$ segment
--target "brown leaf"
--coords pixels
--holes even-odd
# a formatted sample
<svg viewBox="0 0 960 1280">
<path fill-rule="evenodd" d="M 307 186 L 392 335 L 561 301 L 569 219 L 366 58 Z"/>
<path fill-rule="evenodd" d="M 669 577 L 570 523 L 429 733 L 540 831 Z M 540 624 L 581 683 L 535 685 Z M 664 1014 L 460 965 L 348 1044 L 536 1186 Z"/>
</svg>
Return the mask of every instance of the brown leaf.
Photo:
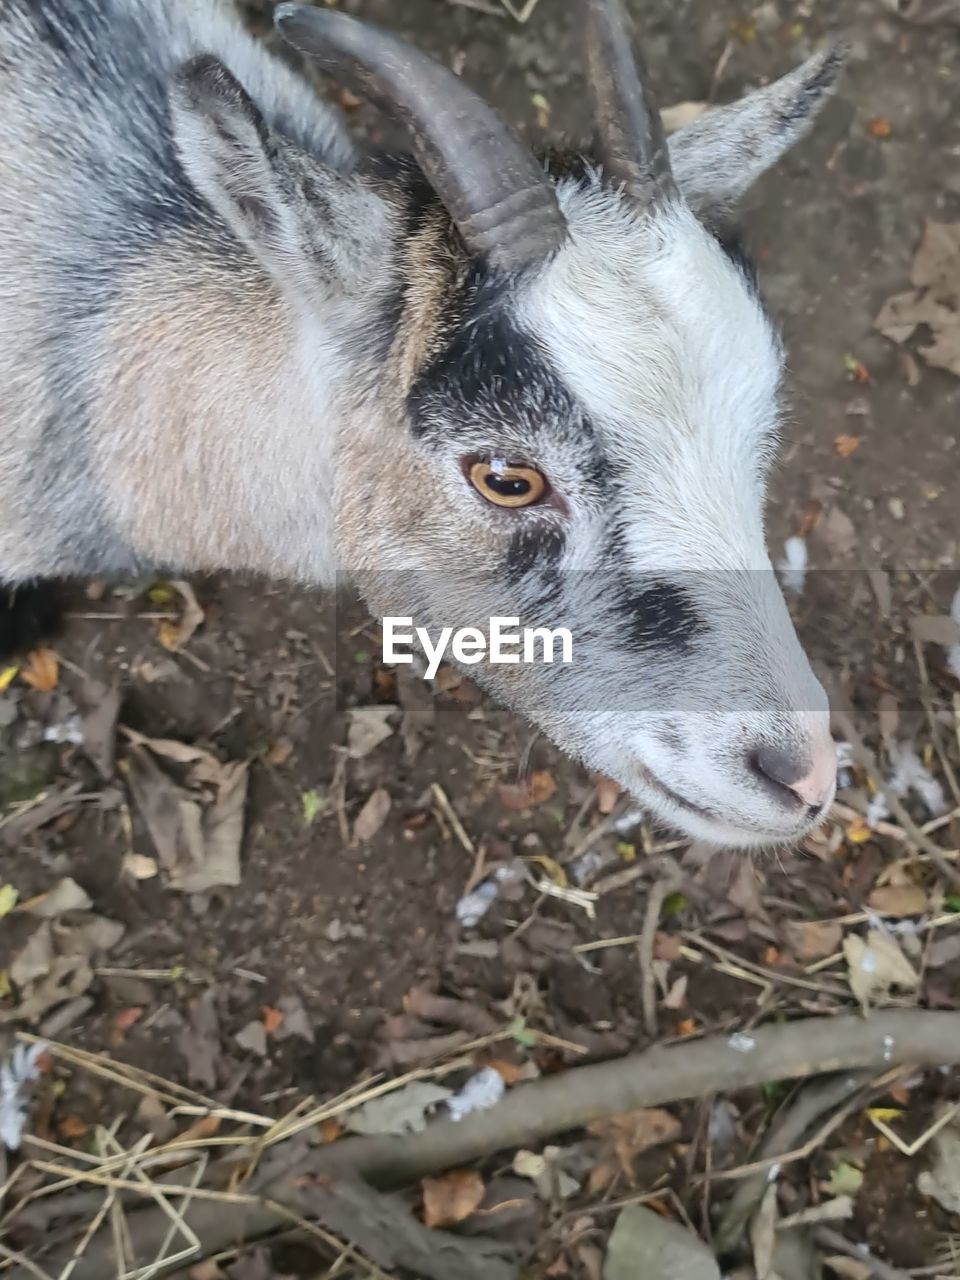
<svg viewBox="0 0 960 1280">
<path fill-rule="evenodd" d="M 644 1151 L 676 1140 L 681 1134 L 681 1124 L 667 1111 L 656 1108 L 635 1110 L 594 1121 L 587 1125 L 587 1130 L 591 1135 L 606 1139 L 612 1146 L 625 1176 L 633 1185 L 633 1162 Z"/>
<path fill-rule="evenodd" d="M 378 787 L 369 797 L 355 820 L 353 834 L 355 841 L 367 841 L 373 838 L 382 827 L 389 813 L 391 806 L 391 798 L 388 791 L 382 787 Z"/>
<path fill-rule="evenodd" d="M 60 1134 L 65 1140 L 77 1139 L 86 1135 L 89 1131 L 89 1124 L 74 1114 L 68 1114 L 58 1122 L 57 1127 Z"/>
<path fill-rule="evenodd" d="M 860 446 L 862 442 L 862 437 L 841 433 L 836 436 L 834 440 L 834 451 L 840 458 L 845 459 L 852 455 Z"/>
<path fill-rule="evenodd" d="M 450 1226 L 463 1222 L 478 1208 L 484 1197 L 484 1182 L 479 1174 L 471 1170 L 455 1170 L 437 1178 L 425 1178 L 422 1185 L 423 1191 L 424 1222 L 427 1227 L 434 1228 Z"/>
<path fill-rule="evenodd" d="M 277 1032 L 284 1022 L 285 1014 L 281 1010 L 267 1006 L 262 1009 L 262 1021 L 268 1036 L 273 1036 Z"/>
<path fill-rule="evenodd" d="M 499 784 L 498 794 L 501 805 L 507 810 L 516 812 L 523 811 L 540 806 L 552 797 L 556 789 L 556 784 L 551 774 L 546 770 L 533 772 L 519 784 Z"/>
<path fill-rule="evenodd" d="M 885 117 L 877 117 L 870 119 L 867 123 L 867 128 L 871 137 L 877 140 L 885 140 L 890 137 L 893 127 L 891 121 Z"/>
<path fill-rule="evenodd" d="M 59 665 L 57 655 L 49 649 L 40 649 L 30 652 L 25 663 L 20 670 L 21 680 L 31 688 L 39 692 L 50 692 L 57 687 L 59 676 Z"/>
<path fill-rule="evenodd" d="M 188 582 L 176 580 L 168 584 L 180 597 L 182 608 L 179 622 L 161 621 L 158 631 L 158 637 L 162 645 L 169 650 L 176 651 L 184 647 L 205 619 L 204 611 L 200 606 L 193 590 Z"/>
<path fill-rule="evenodd" d="M 607 777 L 599 777 L 595 783 L 596 790 L 597 808 L 600 814 L 607 815 L 612 812 L 620 796 L 621 788 L 619 783 Z"/>
<path fill-rule="evenodd" d="M 927 894 L 921 887 L 913 885 L 887 885 L 873 890 L 868 899 L 868 905 L 872 910 L 899 917 L 922 915 L 928 910 L 929 904 Z"/>
<path fill-rule="evenodd" d="M 789 950 L 799 962 L 810 962 L 825 958 L 839 951 L 842 943 L 842 926 L 832 922 L 789 922 L 783 927 Z"/>
<path fill-rule="evenodd" d="M 114 1016 L 112 1024 L 114 1030 L 122 1034 L 131 1029 L 142 1016 L 144 1012 L 144 1008 L 140 1006 L 131 1006 L 120 1011 Z"/>
</svg>

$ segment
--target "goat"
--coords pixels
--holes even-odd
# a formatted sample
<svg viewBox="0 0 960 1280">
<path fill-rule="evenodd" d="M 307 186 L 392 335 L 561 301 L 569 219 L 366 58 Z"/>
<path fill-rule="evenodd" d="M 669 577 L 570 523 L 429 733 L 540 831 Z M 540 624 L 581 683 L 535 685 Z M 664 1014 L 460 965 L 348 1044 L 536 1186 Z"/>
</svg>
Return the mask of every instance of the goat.
<svg viewBox="0 0 960 1280">
<path fill-rule="evenodd" d="M 823 817 L 836 783 L 826 698 L 802 651 L 764 547 L 762 506 L 780 415 L 783 351 L 747 261 L 729 240 L 729 213 L 748 186 L 802 136 L 835 84 L 843 54 L 829 47 L 783 78 L 703 117 L 667 139 L 620 0 L 582 0 L 597 153 L 540 160 L 461 79 L 392 35 L 334 11 L 280 3 L 274 21 L 290 45 L 400 122 L 410 155 L 367 153 L 299 76 L 265 50 L 217 0 L 6 0 L 0 11 L 0 158 L 0 580 L 18 603 L 43 579 L 238 569 L 327 586 L 349 574 L 375 611 L 407 614 L 430 626 L 499 614 L 569 625 L 578 649 L 572 666 L 485 664 L 470 674 L 591 767 L 618 780 L 658 817 L 697 838 L 747 847 L 795 841 Z"/>
</svg>

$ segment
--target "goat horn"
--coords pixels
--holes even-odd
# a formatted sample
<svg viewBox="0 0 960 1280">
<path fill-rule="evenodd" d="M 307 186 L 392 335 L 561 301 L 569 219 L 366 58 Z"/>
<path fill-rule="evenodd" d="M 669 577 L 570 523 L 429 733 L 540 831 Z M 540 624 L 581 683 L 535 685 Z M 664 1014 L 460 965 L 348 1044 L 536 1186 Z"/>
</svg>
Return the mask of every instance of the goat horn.
<svg viewBox="0 0 960 1280">
<path fill-rule="evenodd" d="M 487 103 L 466 86 L 456 75 L 392 34 L 337 12 L 282 2 L 275 10 L 275 22 L 282 35 L 293 47 L 315 60 L 320 67 L 401 120 L 417 161 L 457 227 L 468 249 L 502 271 L 512 271 L 542 261 L 563 242 L 565 225 L 554 190 L 537 160 Z"/>
<path fill-rule="evenodd" d="M 621 0 L 585 0 L 587 11 L 587 50 L 590 90 L 592 95 L 599 144 L 605 173 L 624 184 L 628 193 L 645 205 L 680 197 L 672 174 L 668 145 L 660 114 L 651 92 L 645 67 L 631 40 L 631 24 Z"/>
</svg>

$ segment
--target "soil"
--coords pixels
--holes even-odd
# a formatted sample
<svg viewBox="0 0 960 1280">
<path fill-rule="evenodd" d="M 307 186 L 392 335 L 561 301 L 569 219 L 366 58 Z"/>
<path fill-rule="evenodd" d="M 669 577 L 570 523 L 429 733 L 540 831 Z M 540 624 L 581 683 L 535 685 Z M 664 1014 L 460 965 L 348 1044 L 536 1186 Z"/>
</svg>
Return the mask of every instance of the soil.
<svg viewBox="0 0 960 1280">
<path fill-rule="evenodd" d="M 609 948 L 578 963 L 571 944 L 641 932 L 646 878 L 603 895 L 594 919 L 567 902 L 499 901 L 472 933 L 457 926 L 456 909 L 475 864 L 437 808 L 430 787 L 440 784 L 473 843 L 494 863 L 518 854 L 562 858 L 576 814 L 593 793 L 594 781 L 515 717 L 480 698 L 465 682 L 437 696 L 415 760 L 396 733 L 364 759 L 343 761 L 349 707 L 396 700 L 394 675 L 379 668 L 377 629 L 354 600 L 255 580 L 224 578 L 194 583 L 207 620 L 183 652 L 166 650 L 139 587 L 73 591 L 58 692 L 19 692 L 24 714 L 49 724 L 62 693 L 82 704 L 93 682 L 118 683 L 122 723 L 149 735 L 211 746 L 222 760 L 252 760 L 240 887 L 190 897 L 165 889 L 161 877 L 134 882 L 121 871 L 126 853 L 152 853 L 148 835 L 118 784 L 2 854 L 2 877 L 26 897 L 68 873 L 88 892 L 100 914 L 125 923 L 128 933 L 108 964 L 132 972 L 97 979 L 93 1008 L 61 1038 L 114 1053 L 172 1079 L 189 1078 L 181 1034 L 192 1004 L 214 989 L 222 1046 L 205 1091 L 257 1109 L 287 1089 L 331 1096 L 383 1061 L 383 1029 L 413 987 L 426 986 L 492 1006 L 513 999 L 533 973 L 529 1018 L 605 1057 L 645 1043 L 634 948 Z M 849 71 L 819 127 L 753 192 L 743 218 L 769 306 L 783 327 L 790 355 L 793 412 L 770 503 L 770 539 L 775 549 L 819 507 L 848 515 L 855 533 L 847 549 L 811 534 L 816 572 L 795 609 L 802 638 L 816 661 L 847 674 L 857 712 L 873 726 L 884 689 L 899 695 L 901 723 L 916 728 L 922 719 L 907 621 L 912 612 L 949 605 L 960 549 L 960 380 L 911 359 L 872 328 L 883 301 L 904 288 L 925 219 L 960 219 L 960 43 L 955 25 L 905 22 L 891 0 L 748 4 L 646 0 L 639 15 L 661 102 L 724 101 L 797 63 L 840 24 L 852 40 Z M 542 0 L 525 26 L 502 13 L 434 0 L 362 0 L 344 7 L 393 28 L 459 71 L 536 141 L 583 142 L 583 61 L 575 4 Z M 944 1225 L 915 1188 L 915 1165 L 872 1145 L 855 1223 L 876 1253 L 903 1267 L 930 1266 Z M 839 864 L 798 853 L 759 867 L 763 902 L 780 917 L 813 918 L 862 906 L 882 856 L 868 844 Z M 740 1025 L 757 1015 L 756 990 L 731 977 L 681 963 L 690 980 L 683 1009 L 660 1014 L 665 1036 Z M 257 1057 L 235 1044 L 236 1032 L 294 994 L 302 999 L 314 1030 L 314 1043 L 292 1036 Z M 723 855 L 691 875 L 671 930 L 708 918 L 739 872 Z M 504 806 L 499 788 L 534 771 L 550 774 L 556 789 L 546 801 L 523 812 Z M 381 830 L 368 842 L 342 837 L 371 793 L 385 786 L 393 803 Z M 761 964 L 770 941 L 731 911 L 730 947 Z M 103 791 L 77 747 L 59 747 L 57 772 Z M 882 565 L 891 573 L 893 608 L 884 618 L 862 569 Z M 24 939 L 22 921 L 13 917 L 0 944 L 0 969 Z M 956 686 L 932 658 L 938 696 L 947 701 Z M 841 459 L 834 443 L 841 433 L 862 437 L 857 451 Z M 308 824 L 303 797 L 312 792 L 330 801 Z M 146 1012 L 120 1036 L 115 1016 L 133 1006 Z M 362 106 L 350 112 L 358 129 L 381 127 Z M 94 1110 L 98 1096 L 70 1098 L 75 1111 Z M 664 834 L 631 832 L 619 838 L 635 845 Z M 614 848 L 612 870 L 636 867 Z M 137 977 L 141 970 L 174 971 L 166 980 Z M 268 6 L 245 6 L 255 27 Z M 689 1109 L 691 1134 L 702 1113 Z"/>
</svg>

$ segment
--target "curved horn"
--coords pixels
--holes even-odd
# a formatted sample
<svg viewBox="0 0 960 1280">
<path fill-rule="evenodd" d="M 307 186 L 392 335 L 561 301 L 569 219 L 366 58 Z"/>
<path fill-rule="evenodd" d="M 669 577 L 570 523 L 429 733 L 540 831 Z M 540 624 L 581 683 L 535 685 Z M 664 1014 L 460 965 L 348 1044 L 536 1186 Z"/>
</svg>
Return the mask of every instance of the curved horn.
<svg viewBox="0 0 960 1280">
<path fill-rule="evenodd" d="M 660 114 L 650 90 L 645 68 L 631 41 L 631 25 L 621 0 L 587 0 L 587 49 L 590 85 L 602 161 L 606 172 L 614 179 L 623 182 L 631 195 L 646 204 L 680 197 L 673 178 L 667 141 Z"/>
<path fill-rule="evenodd" d="M 456 225 L 469 250 L 503 271 L 515 270 L 544 260 L 564 239 L 565 225 L 554 190 L 536 159 L 490 107 L 450 71 L 395 36 L 337 12 L 284 2 L 275 9 L 275 22 L 283 37 L 295 48 L 315 60 L 321 68 L 399 119 L 407 132 L 416 159 Z"/>
</svg>

